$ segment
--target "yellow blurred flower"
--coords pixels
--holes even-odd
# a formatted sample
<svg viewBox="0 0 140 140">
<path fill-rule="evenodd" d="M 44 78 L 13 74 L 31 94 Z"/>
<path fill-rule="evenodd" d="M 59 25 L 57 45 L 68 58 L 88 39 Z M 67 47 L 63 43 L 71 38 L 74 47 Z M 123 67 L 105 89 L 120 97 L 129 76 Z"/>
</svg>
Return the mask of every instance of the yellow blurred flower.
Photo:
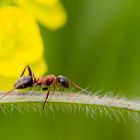
<svg viewBox="0 0 140 140">
<path fill-rule="evenodd" d="M 50 29 L 54 30 L 58 28 L 59 28 L 65 24 L 67 19 L 65 10 L 59 0 L 13 0 L 16 4 L 22 7 L 27 10 L 42 24 L 46 27 L 50 28 Z"/>
<path fill-rule="evenodd" d="M 0 89 L 7 89 L 12 87 L 14 82 L 16 79 L 21 73 L 23 69 L 27 64 L 31 65 L 31 66 L 37 75 L 41 75 L 48 70 L 47 69 L 46 63 L 43 56 L 44 50 L 43 43 L 40 33 L 38 25 L 36 22 L 36 19 L 46 27 L 47 27 L 53 30 L 58 28 L 62 26 L 66 21 L 66 15 L 65 11 L 60 2 L 61 1 L 55 0 L 10 0 L 19 6 L 6 6 L 0 7 L 0 67 L 1 65 L 0 73 Z M 9 0 L 8 3 L 9 5 Z"/>
</svg>

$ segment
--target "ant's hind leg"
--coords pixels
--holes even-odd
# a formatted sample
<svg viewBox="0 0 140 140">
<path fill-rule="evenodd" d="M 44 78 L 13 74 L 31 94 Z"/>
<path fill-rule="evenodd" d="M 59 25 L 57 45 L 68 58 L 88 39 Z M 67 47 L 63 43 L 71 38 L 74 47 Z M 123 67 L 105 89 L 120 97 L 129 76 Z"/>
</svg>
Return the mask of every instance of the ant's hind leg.
<svg viewBox="0 0 140 140">
<path fill-rule="evenodd" d="M 11 94 L 14 89 L 12 89 L 10 90 L 0 97 L 0 99 L 1 99 L 7 95 L 7 94 Z"/>
<path fill-rule="evenodd" d="M 43 106 L 43 111 L 45 107 L 45 105 L 46 103 L 50 92 L 48 89 L 46 96 Z"/>
<path fill-rule="evenodd" d="M 37 80 L 36 76 L 34 72 L 32 72 L 32 77 L 33 75 L 34 82 L 37 82 Z"/>
<path fill-rule="evenodd" d="M 28 68 L 29 75 L 33 76 L 32 75 L 32 71 L 29 65 L 27 65 L 22 72 L 22 73 L 20 77 L 22 77 L 24 74 L 26 69 Z"/>
</svg>

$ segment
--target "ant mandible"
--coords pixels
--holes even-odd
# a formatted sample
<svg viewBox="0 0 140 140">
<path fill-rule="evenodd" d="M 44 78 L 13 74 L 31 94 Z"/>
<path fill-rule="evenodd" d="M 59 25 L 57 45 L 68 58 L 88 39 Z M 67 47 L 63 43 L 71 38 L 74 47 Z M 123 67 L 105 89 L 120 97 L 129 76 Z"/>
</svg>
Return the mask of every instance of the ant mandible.
<svg viewBox="0 0 140 140">
<path fill-rule="evenodd" d="M 46 101 L 47 101 L 47 100 L 50 92 L 49 87 L 52 85 L 54 89 L 54 92 L 56 87 L 61 85 L 61 86 L 65 88 L 69 88 L 70 83 L 71 84 L 77 88 L 81 90 L 82 90 L 84 89 L 80 87 L 74 83 L 69 81 L 66 77 L 62 75 L 56 76 L 52 74 L 50 75 L 44 76 L 46 77 L 41 77 L 37 79 L 34 73 L 31 69 L 29 65 L 27 65 L 22 72 L 21 76 L 17 80 L 14 85 L 14 88 L 13 89 L 9 91 L 1 97 L 0 98 L 1 99 L 13 90 L 16 89 L 24 89 L 28 87 L 39 86 L 44 90 L 47 90 L 47 92 L 45 100 L 43 105 L 43 109 L 44 109 Z M 25 72 L 26 69 L 28 69 L 29 74 L 27 76 L 23 76 Z"/>
</svg>

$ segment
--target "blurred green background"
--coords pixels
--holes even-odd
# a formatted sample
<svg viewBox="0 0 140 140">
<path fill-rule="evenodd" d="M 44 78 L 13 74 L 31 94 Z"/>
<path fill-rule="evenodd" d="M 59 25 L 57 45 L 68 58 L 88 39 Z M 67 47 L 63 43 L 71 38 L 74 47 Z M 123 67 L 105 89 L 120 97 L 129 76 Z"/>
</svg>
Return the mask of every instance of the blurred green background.
<svg viewBox="0 0 140 140">
<path fill-rule="evenodd" d="M 136 0 L 76 0 L 67 1 L 69 0 L 63 0 L 62 2 L 68 14 L 68 22 L 64 27 L 56 31 L 52 31 L 40 25 L 41 32 L 45 46 L 45 58 L 47 62 L 49 70 L 48 73 L 61 74 L 65 75 L 70 79 L 83 87 L 88 87 L 97 91 L 102 89 L 108 91 L 123 92 L 122 95 L 133 97 L 139 97 L 140 91 L 140 1 Z M 24 139 L 43 140 L 98 140 L 139 140 L 140 136 L 139 132 L 140 128 L 138 124 L 130 120 L 126 124 L 122 121 L 118 122 L 114 119 L 108 119 L 103 116 L 100 116 L 95 119 L 93 118 L 88 118 L 83 112 L 77 111 L 76 114 L 67 114 L 61 110 L 53 113 L 49 109 L 46 116 L 42 111 L 41 115 L 32 111 L 30 112 L 23 112 L 21 115 L 19 112 L 15 111 L 11 114 L 4 115 L 1 111 L 0 124 L 1 139 L 26 140 Z"/>
</svg>

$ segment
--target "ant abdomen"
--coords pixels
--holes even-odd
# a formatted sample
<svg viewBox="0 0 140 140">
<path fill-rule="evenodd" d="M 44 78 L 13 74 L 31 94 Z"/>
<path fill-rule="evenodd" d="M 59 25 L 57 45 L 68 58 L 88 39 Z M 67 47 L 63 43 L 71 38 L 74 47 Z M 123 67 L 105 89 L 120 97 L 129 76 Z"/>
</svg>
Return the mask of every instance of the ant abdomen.
<svg viewBox="0 0 140 140">
<path fill-rule="evenodd" d="M 33 80 L 31 76 L 29 75 L 27 76 L 20 77 L 15 83 L 14 86 L 15 89 L 23 89 L 29 87 L 31 87 L 33 84 Z"/>
</svg>

